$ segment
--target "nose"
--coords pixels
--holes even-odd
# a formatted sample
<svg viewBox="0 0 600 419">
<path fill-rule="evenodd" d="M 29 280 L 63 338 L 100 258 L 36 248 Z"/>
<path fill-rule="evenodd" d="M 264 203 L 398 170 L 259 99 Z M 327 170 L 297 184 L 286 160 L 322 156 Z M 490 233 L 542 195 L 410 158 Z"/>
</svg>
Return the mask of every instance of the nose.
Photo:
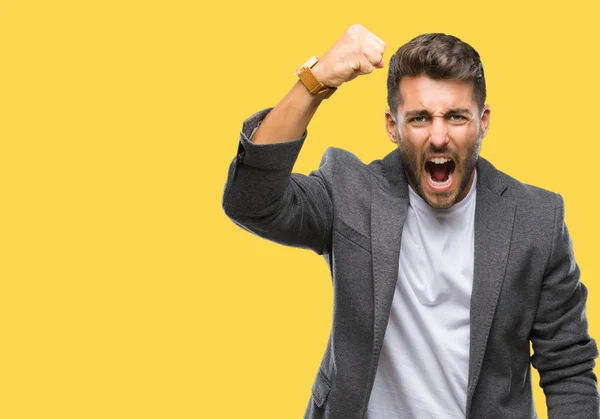
<svg viewBox="0 0 600 419">
<path fill-rule="evenodd" d="M 429 136 L 429 141 L 432 146 L 436 148 L 443 148 L 449 142 L 448 129 L 445 119 L 442 117 L 434 117 L 431 126 Z"/>
</svg>

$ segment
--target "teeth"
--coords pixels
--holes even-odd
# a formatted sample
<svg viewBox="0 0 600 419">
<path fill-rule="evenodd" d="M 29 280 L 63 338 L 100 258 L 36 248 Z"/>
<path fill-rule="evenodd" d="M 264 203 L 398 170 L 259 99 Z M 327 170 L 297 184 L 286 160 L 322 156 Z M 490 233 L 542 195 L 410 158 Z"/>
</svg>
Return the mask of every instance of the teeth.
<svg viewBox="0 0 600 419">
<path fill-rule="evenodd" d="M 434 163 L 435 164 L 443 164 L 452 160 L 448 159 L 449 158 L 432 158 L 427 161 Z"/>
<path fill-rule="evenodd" d="M 453 172 L 449 173 L 448 179 L 446 181 L 442 182 L 435 181 L 427 171 L 427 173 L 428 179 L 430 183 L 431 184 L 435 187 L 440 188 L 447 186 L 451 183 L 453 175 Z"/>
</svg>

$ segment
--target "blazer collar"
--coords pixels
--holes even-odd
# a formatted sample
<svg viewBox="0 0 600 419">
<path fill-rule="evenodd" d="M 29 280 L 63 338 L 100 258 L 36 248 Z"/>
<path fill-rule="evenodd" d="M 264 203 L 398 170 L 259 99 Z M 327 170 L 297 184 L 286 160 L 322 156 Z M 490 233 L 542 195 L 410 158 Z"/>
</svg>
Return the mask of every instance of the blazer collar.
<svg viewBox="0 0 600 419">
<path fill-rule="evenodd" d="M 400 150 L 397 148 L 385 156 L 382 160 L 382 173 L 386 184 L 386 188 L 400 198 L 408 198 L 408 184 L 405 172 L 400 157 Z"/>
</svg>

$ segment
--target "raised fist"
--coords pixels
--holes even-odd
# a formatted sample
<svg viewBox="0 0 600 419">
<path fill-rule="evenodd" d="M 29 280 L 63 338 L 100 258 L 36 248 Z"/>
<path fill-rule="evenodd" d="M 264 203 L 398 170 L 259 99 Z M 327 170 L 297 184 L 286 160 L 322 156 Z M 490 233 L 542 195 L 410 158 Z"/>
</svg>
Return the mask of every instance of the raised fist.
<svg viewBox="0 0 600 419">
<path fill-rule="evenodd" d="M 386 43 L 361 25 L 356 24 L 349 27 L 340 39 L 331 47 L 327 50 L 316 65 L 312 69 L 313 73 L 317 79 L 326 86 L 331 87 L 337 87 L 343 83 L 351 80 L 360 75 L 371 73 L 376 68 L 384 68 L 384 62 L 383 56 L 386 47 Z"/>
</svg>

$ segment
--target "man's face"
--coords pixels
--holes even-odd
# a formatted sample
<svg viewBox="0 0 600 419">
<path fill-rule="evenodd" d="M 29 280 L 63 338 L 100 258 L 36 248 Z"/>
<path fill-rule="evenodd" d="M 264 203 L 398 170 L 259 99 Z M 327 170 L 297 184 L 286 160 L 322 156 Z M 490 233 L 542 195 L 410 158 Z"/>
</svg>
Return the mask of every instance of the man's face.
<svg viewBox="0 0 600 419">
<path fill-rule="evenodd" d="M 473 83 L 448 80 L 434 80 L 425 76 L 410 77 L 406 76 L 401 79 L 400 88 L 401 96 L 396 115 L 386 111 L 387 132 L 392 141 L 398 144 L 401 154 L 401 158 L 410 186 L 431 206 L 437 208 L 448 208 L 465 197 L 470 189 L 474 176 L 474 169 L 479 154 L 482 138 L 487 135 L 491 111 L 487 105 L 479 111 L 473 93 Z"/>
</svg>

